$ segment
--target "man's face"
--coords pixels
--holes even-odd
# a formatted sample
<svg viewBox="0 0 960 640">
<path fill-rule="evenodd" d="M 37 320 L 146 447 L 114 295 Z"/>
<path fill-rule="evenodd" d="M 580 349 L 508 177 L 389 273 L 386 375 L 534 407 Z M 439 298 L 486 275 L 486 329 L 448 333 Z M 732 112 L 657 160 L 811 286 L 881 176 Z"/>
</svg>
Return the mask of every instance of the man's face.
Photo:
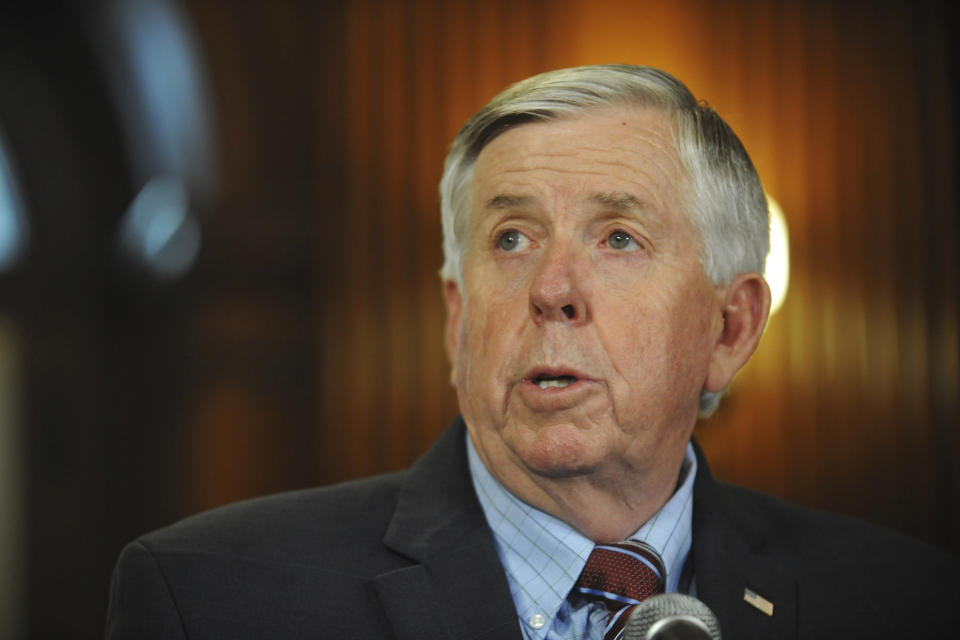
<svg viewBox="0 0 960 640">
<path fill-rule="evenodd" d="M 675 475 L 698 413 L 698 399 L 711 363 L 711 348 L 723 326 L 720 297 L 700 266 L 698 233 L 681 207 L 681 192 L 687 178 L 673 145 L 669 121 L 662 113 L 647 109 L 613 108 L 567 120 L 521 125 L 497 137 L 479 155 L 472 184 L 470 234 L 465 258 L 463 292 L 448 282 L 445 291 L 450 312 L 448 337 L 460 407 L 479 453 L 496 477 L 524 498 L 522 487 L 530 480 L 591 476 L 599 478 L 636 477 L 636 471 Z"/>
</svg>

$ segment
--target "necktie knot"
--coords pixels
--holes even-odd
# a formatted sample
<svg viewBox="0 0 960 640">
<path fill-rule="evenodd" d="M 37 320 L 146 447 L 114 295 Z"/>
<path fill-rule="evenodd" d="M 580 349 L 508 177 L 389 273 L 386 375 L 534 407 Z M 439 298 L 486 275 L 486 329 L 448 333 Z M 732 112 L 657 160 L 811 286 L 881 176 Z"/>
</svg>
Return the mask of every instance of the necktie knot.
<svg viewBox="0 0 960 640">
<path fill-rule="evenodd" d="M 629 614 L 628 608 L 663 590 L 665 572 L 662 562 L 656 552 L 646 544 L 635 541 L 626 541 L 617 543 L 596 545 L 573 589 L 585 598 L 604 603 L 611 612 L 610 619 L 604 634 L 604 640 L 610 640 L 618 637 Z"/>
</svg>

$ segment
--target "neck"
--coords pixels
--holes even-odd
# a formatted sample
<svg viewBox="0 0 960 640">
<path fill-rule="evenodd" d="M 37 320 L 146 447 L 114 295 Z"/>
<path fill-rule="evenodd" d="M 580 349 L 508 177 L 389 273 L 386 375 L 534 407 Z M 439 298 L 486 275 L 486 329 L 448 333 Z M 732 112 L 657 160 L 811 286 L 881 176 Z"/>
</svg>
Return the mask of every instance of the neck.
<svg viewBox="0 0 960 640">
<path fill-rule="evenodd" d="M 634 533 L 658 511 L 671 497 L 676 487 L 685 451 L 685 445 L 675 455 L 655 455 L 656 464 L 644 466 L 613 465 L 609 468 L 558 477 L 538 473 L 515 460 L 510 464 L 497 464 L 498 460 L 489 460 L 478 447 L 481 460 L 498 481 L 513 494 L 528 504 L 565 522 L 596 543 L 606 543 L 624 540 Z"/>
</svg>

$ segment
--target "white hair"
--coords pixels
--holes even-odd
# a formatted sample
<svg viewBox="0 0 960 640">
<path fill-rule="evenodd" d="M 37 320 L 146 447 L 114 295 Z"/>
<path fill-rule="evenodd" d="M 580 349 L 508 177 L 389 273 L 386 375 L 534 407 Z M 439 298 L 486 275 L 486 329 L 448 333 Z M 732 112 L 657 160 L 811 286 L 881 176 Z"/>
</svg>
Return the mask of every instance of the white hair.
<svg viewBox="0 0 960 640">
<path fill-rule="evenodd" d="M 545 72 L 510 86 L 472 116 L 457 135 L 446 158 L 440 189 L 445 262 L 439 275 L 445 280 L 453 280 L 463 289 L 463 256 L 467 246 L 470 213 L 469 192 L 477 157 L 486 145 L 506 130 L 526 123 L 576 117 L 586 112 L 612 106 L 631 106 L 662 110 L 671 120 L 677 153 L 688 175 L 688 183 L 682 191 L 683 205 L 700 235 L 700 258 L 705 274 L 717 285 L 727 284 L 737 273 L 762 272 L 769 245 L 769 217 L 765 195 L 754 167 L 738 137 L 713 109 L 698 101 L 684 84 L 666 72 L 649 67 L 625 65 L 595 65 Z M 717 406 L 722 392 L 703 391 L 700 400 L 700 415 L 709 415 Z"/>
</svg>

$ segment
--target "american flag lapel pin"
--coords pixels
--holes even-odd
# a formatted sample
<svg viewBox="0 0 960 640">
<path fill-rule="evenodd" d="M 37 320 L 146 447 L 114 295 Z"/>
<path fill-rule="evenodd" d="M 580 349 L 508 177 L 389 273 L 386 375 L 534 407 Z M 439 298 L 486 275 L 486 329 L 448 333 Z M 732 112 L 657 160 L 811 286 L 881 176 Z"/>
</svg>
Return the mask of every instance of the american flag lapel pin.
<svg viewBox="0 0 960 640">
<path fill-rule="evenodd" d="M 773 616 L 774 604 L 762 596 L 748 588 L 746 588 L 744 592 L 744 601 L 765 614 L 769 616 Z"/>
</svg>

